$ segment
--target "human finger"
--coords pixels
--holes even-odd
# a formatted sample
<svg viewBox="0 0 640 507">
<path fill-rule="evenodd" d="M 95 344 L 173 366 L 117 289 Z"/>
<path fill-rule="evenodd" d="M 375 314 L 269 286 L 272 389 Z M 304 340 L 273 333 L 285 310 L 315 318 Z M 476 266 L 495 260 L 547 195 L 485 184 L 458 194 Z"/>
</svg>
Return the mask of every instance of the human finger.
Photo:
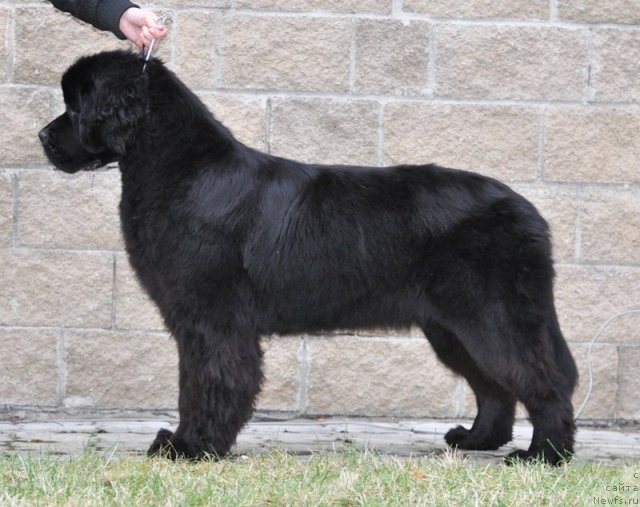
<svg viewBox="0 0 640 507">
<path fill-rule="evenodd" d="M 144 25 L 141 29 L 141 37 L 144 42 L 145 47 L 148 47 L 156 37 L 153 34 L 149 28 L 145 26 Z"/>
<path fill-rule="evenodd" d="M 161 25 L 157 25 L 149 27 L 149 31 L 152 36 L 153 37 L 157 39 L 162 38 L 167 34 L 167 30 L 165 26 Z"/>
</svg>

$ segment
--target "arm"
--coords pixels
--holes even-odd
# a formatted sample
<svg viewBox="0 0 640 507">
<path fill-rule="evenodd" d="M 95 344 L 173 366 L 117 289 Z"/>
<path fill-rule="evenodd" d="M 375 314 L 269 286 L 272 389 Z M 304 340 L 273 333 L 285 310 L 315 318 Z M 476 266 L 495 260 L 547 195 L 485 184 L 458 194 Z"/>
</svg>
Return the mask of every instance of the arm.
<svg viewBox="0 0 640 507">
<path fill-rule="evenodd" d="M 51 3 L 60 10 L 68 12 L 77 18 L 92 25 L 101 30 L 109 30 L 121 39 L 127 38 L 120 29 L 119 22 L 122 15 L 126 10 L 132 7 L 137 7 L 136 5 L 127 0 L 51 0 Z"/>
</svg>

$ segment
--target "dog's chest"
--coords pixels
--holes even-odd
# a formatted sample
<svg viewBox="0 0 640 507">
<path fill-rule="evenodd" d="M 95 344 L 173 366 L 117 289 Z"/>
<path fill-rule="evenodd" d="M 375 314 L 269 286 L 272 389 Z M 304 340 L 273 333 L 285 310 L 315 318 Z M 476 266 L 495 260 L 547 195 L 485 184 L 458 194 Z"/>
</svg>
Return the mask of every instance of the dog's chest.
<svg viewBox="0 0 640 507">
<path fill-rule="evenodd" d="M 141 186 L 127 182 L 123 179 L 123 188 L 120 209 L 121 226 L 126 249 L 132 266 L 147 289 L 161 281 L 167 271 L 167 265 L 171 263 L 171 257 L 175 256 L 177 238 L 181 234 L 171 219 L 172 214 L 168 204 Z M 149 283 L 151 279 L 156 280 L 154 284 Z"/>
<path fill-rule="evenodd" d="M 194 206 L 189 192 L 173 192 L 169 189 L 160 195 L 141 185 L 126 185 L 123 177 L 123 189 L 120 210 L 122 231 L 129 260 L 143 285 L 158 303 L 169 293 L 198 290 L 201 285 L 214 283 L 241 266 L 241 255 L 238 240 L 242 235 L 230 225 L 228 221 L 212 214 L 204 215 L 198 212 L 199 207 Z"/>
</svg>

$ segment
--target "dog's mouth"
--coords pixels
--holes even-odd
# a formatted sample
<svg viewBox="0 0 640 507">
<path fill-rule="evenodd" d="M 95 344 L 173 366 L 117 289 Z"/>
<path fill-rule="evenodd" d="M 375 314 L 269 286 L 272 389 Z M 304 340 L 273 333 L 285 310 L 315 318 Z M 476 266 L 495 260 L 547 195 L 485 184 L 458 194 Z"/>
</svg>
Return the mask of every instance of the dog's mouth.
<svg viewBox="0 0 640 507">
<path fill-rule="evenodd" d="M 74 173 L 82 171 L 85 172 L 104 172 L 112 169 L 117 166 L 109 160 L 105 161 L 100 159 L 96 159 L 80 164 L 70 162 L 66 164 L 60 163 L 54 164 L 54 169 L 67 173 Z"/>
<path fill-rule="evenodd" d="M 46 133 L 41 132 L 39 136 L 43 149 L 48 160 L 53 165 L 55 169 L 67 173 L 75 173 L 81 171 L 95 171 L 111 169 L 110 163 L 114 161 L 115 158 L 105 153 L 100 153 L 96 154 L 85 151 L 81 153 L 68 153 L 58 147 L 54 137 Z"/>
<path fill-rule="evenodd" d="M 47 157 L 54 167 L 54 169 L 67 173 L 75 173 L 81 171 L 97 171 L 111 169 L 108 165 L 109 161 L 104 161 L 98 158 L 82 161 L 74 160 L 63 152 L 52 146 L 44 146 L 44 150 Z"/>
<path fill-rule="evenodd" d="M 97 172 L 104 172 L 112 170 L 118 166 L 117 162 L 110 160 L 105 161 L 99 160 L 95 160 L 95 161 L 80 169 L 84 171 Z"/>
<path fill-rule="evenodd" d="M 103 165 L 101 161 L 95 160 L 96 161 L 89 162 L 84 165 L 78 166 L 66 166 L 66 167 L 55 165 L 53 169 L 68 173 L 73 173 L 83 171 L 97 172 L 102 170 L 106 170 L 109 168 L 107 166 Z"/>
<path fill-rule="evenodd" d="M 54 146 L 49 144 L 43 146 L 46 155 L 50 163 L 53 164 L 55 170 L 58 170 L 67 173 L 73 173 L 81 171 L 94 171 L 103 165 L 100 160 L 96 159 L 88 160 L 80 162 L 74 160 L 68 155 Z"/>
</svg>

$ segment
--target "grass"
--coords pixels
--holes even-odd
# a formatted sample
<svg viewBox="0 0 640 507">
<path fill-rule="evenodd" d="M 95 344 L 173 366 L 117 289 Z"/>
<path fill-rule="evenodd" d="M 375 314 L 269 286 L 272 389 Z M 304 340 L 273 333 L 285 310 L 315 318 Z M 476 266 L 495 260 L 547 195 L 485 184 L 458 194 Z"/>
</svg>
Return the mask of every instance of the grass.
<svg viewBox="0 0 640 507">
<path fill-rule="evenodd" d="M 89 449 L 77 457 L 35 457 L 14 453 L 0 457 L 0 506 L 64 505 L 69 506 L 196 506 L 203 505 L 242 506 L 335 506 L 384 505 L 411 506 L 494 505 L 498 506 L 553 505 L 623 505 L 639 505 L 640 464 L 614 466 L 601 464 L 571 464 L 557 468 L 540 464 L 508 466 L 485 465 L 451 453 L 435 458 L 400 459 L 371 452 L 349 448 L 340 452 L 319 453 L 304 459 L 277 450 L 261 455 L 238 457 L 218 462 L 190 463 L 174 463 L 161 459 L 149 459 L 123 454 L 103 454 Z"/>
</svg>

